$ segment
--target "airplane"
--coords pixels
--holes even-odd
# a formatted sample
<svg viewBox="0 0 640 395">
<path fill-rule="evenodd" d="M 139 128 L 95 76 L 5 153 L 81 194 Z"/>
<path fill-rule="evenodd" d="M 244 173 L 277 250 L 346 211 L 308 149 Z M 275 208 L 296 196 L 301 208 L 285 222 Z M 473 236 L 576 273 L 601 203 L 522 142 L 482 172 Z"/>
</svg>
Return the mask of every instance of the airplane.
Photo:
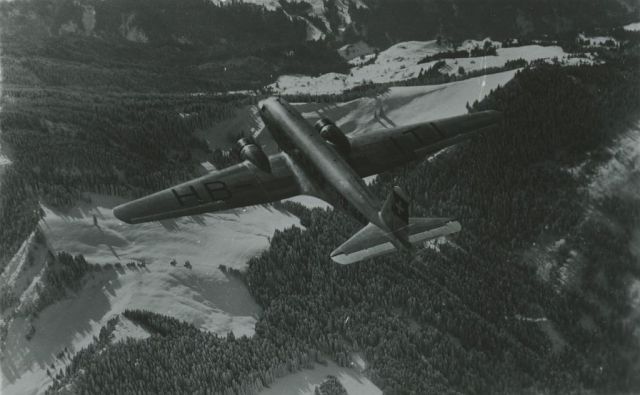
<svg viewBox="0 0 640 395">
<path fill-rule="evenodd" d="M 346 212 L 362 223 L 364 227 L 331 253 L 331 259 L 340 264 L 351 264 L 398 250 L 410 254 L 423 242 L 461 231 L 461 223 L 449 218 L 409 218 L 409 199 L 400 187 L 394 186 L 382 204 L 365 185 L 364 178 L 422 158 L 467 139 L 476 134 L 494 128 L 501 120 L 501 113 L 491 110 L 409 125 L 370 131 L 348 136 L 331 120 L 323 118 L 313 125 L 281 97 L 270 97 L 258 103 L 258 111 L 266 127 L 280 149 L 278 153 L 268 156 L 252 138 L 241 138 L 235 144 L 242 162 L 116 207 L 113 212 L 119 220 L 132 224 L 193 215 L 273 202 L 303 194 L 317 197 Z"/>
</svg>

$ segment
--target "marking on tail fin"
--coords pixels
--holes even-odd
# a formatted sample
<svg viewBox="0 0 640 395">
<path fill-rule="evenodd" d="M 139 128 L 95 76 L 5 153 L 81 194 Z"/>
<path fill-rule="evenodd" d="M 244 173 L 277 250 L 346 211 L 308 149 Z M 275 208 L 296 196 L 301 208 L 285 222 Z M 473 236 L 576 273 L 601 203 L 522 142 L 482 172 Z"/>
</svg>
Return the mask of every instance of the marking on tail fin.
<svg viewBox="0 0 640 395">
<path fill-rule="evenodd" d="M 392 210 L 395 215 L 401 218 L 407 218 L 409 211 L 409 202 L 405 198 L 405 197 L 400 194 L 396 188 L 394 188 L 392 193 L 394 194 L 394 203 L 392 207 Z"/>
</svg>

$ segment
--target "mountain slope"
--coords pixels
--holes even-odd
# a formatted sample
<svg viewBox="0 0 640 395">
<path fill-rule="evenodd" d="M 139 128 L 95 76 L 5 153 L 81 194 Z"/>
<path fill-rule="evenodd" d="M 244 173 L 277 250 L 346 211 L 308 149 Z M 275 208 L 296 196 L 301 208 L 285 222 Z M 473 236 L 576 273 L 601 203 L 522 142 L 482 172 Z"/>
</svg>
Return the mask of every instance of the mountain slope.
<svg viewBox="0 0 640 395">
<path fill-rule="evenodd" d="M 237 336 L 253 336 L 255 324 L 261 313 L 240 278 L 220 266 L 239 271 L 245 270 L 247 261 L 268 246 L 268 240 L 275 230 L 299 224 L 297 218 L 285 212 L 259 207 L 233 213 L 226 213 L 138 226 L 125 225 L 113 217 L 111 210 L 121 199 L 93 195 L 91 203 L 80 203 L 71 210 L 57 211 L 45 208 L 45 216 L 40 224 L 40 238 L 47 241 L 47 246 L 26 244 L 24 253 L 16 256 L 0 278 L 0 290 L 9 289 L 18 300 L 10 310 L 3 309 L 2 368 L 2 393 L 23 394 L 41 393 L 50 385 L 56 372 L 68 364 L 69 359 L 56 356 L 62 352 L 69 357 L 86 347 L 107 323 L 128 309 L 140 309 L 170 315 L 190 323 L 204 330 L 223 335 L 232 332 Z M 81 287 L 63 294 L 61 300 L 50 301 L 48 305 L 33 312 L 29 302 L 54 284 L 37 284 L 42 277 L 47 251 L 81 254 L 94 266 L 83 278 Z M 121 318 L 115 341 L 128 339 L 131 333 L 139 333 L 140 329 Z"/>
<path fill-rule="evenodd" d="M 371 43 L 377 45 L 389 45 L 397 41 L 433 39 L 437 34 L 458 42 L 469 37 L 479 39 L 489 36 L 495 39 L 501 39 L 513 37 L 542 37 L 546 35 L 572 35 L 582 30 L 591 30 L 597 28 L 610 28 L 637 21 L 640 16 L 640 4 L 633 0 L 565 0 L 561 1 L 545 0 L 493 0 L 479 1 L 451 0 L 368 0 L 368 9 L 352 8 L 351 14 L 354 24 L 354 30 L 364 36 Z"/>
<path fill-rule="evenodd" d="M 630 233 L 604 229 L 601 221 L 583 221 L 592 201 L 582 193 L 587 181 L 566 170 L 589 159 L 597 168 L 603 149 L 637 117 L 638 91 L 630 87 L 628 81 L 640 81 L 636 60 L 592 67 L 541 67 L 523 72 L 476 107 L 504 110 L 507 121 L 499 131 L 454 149 L 430 161 L 378 177 L 372 188 L 381 197 L 391 184 L 401 184 L 415 200 L 415 215 L 456 215 L 466 227 L 457 237 L 435 249 L 426 249 L 413 261 L 392 255 L 359 265 L 335 266 L 327 254 L 358 225 L 338 212 L 290 206 L 306 229 L 294 228 L 274 234 L 269 251 L 250 261 L 247 279 L 252 293 L 264 311 L 253 338 L 221 341 L 183 326 L 146 339 L 81 353 L 72 363 L 70 371 L 56 380 L 54 390 L 72 384 L 79 390 L 90 391 L 107 386 L 134 390 L 149 383 L 141 379 L 152 360 L 156 374 L 152 386 L 162 392 L 175 390 L 176 383 L 161 377 L 181 377 L 180 385 L 187 390 L 233 388 L 238 391 L 255 391 L 273 382 L 274 377 L 306 367 L 318 359 L 318 350 L 326 353 L 340 365 L 349 365 L 351 352 L 360 351 L 369 364 L 367 375 L 384 393 L 409 389 L 422 393 L 635 392 L 640 388 L 635 360 L 638 341 L 628 324 L 629 290 L 621 286 L 630 278 L 638 278 L 633 254 L 619 246 L 628 246 Z M 558 270 L 575 265 L 571 252 L 574 248 L 581 259 L 580 281 L 558 285 L 536 275 L 537 266 L 523 258 L 531 247 L 557 237 L 567 238 L 549 258 Z M 620 210 L 638 202 L 617 200 L 597 202 L 625 229 L 639 221 L 637 210 Z M 218 364 L 234 364 L 233 373 L 202 376 L 193 364 L 208 363 L 213 355 L 221 355 Z M 178 356 L 166 361 L 178 343 L 194 357 Z M 161 326 L 174 327 L 168 317 L 144 316 Z M 136 355 L 141 367 L 123 363 L 123 355 Z M 120 377 L 115 383 L 104 373 L 108 367 Z M 277 344 L 278 353 L 266 351 Z"/>
</svg>

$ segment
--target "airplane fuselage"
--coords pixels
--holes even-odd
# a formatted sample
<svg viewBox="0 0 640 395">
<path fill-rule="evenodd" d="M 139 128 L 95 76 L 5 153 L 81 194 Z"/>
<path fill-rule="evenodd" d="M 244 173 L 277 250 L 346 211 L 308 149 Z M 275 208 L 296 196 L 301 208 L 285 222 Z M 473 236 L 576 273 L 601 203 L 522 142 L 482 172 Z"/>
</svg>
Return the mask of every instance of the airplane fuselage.
<svg viewBox="0 0 640 395">
<path fill-rule="evenodd" d="M 286 102 L 277 98 L 269 98 L 259 104 L 260 114 L 265 124 L 280 147 L 302 172 L 299 176 L 305 179 L 301 182 L 304 190 L 300 193 L 314 195 L 330 203 L 336 207 L 347 211 L 364 223 L 370 222 L 387 231 L 387 225 L 379 218 L 380 203 L 370 192 L 362 179 L 335 148 L 325 141 L 318 131 L 294 109 Z"/>
</svg>

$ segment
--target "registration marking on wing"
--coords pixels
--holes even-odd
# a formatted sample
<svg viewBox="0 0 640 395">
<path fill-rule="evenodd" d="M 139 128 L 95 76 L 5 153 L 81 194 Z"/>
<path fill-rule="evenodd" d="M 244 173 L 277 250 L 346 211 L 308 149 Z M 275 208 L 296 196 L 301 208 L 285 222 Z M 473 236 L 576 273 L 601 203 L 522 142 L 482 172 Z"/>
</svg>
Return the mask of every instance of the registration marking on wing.
<svg viewBox="0 0 640 395">
<path fill-rule="evenodd" d="M 221 181 L 208 181 L 206 182 L 201 182 L 200 184 L 206 192 L 206 195 L 199 193 L 197 189 L 192 185 L 174 188 L 170 189 L 178 202 L 182 207 L 187 207 L 204 204 L 204 203 L 222 201 L 230 199 L 232 195 L 226 184 Z"/>
</svg>

